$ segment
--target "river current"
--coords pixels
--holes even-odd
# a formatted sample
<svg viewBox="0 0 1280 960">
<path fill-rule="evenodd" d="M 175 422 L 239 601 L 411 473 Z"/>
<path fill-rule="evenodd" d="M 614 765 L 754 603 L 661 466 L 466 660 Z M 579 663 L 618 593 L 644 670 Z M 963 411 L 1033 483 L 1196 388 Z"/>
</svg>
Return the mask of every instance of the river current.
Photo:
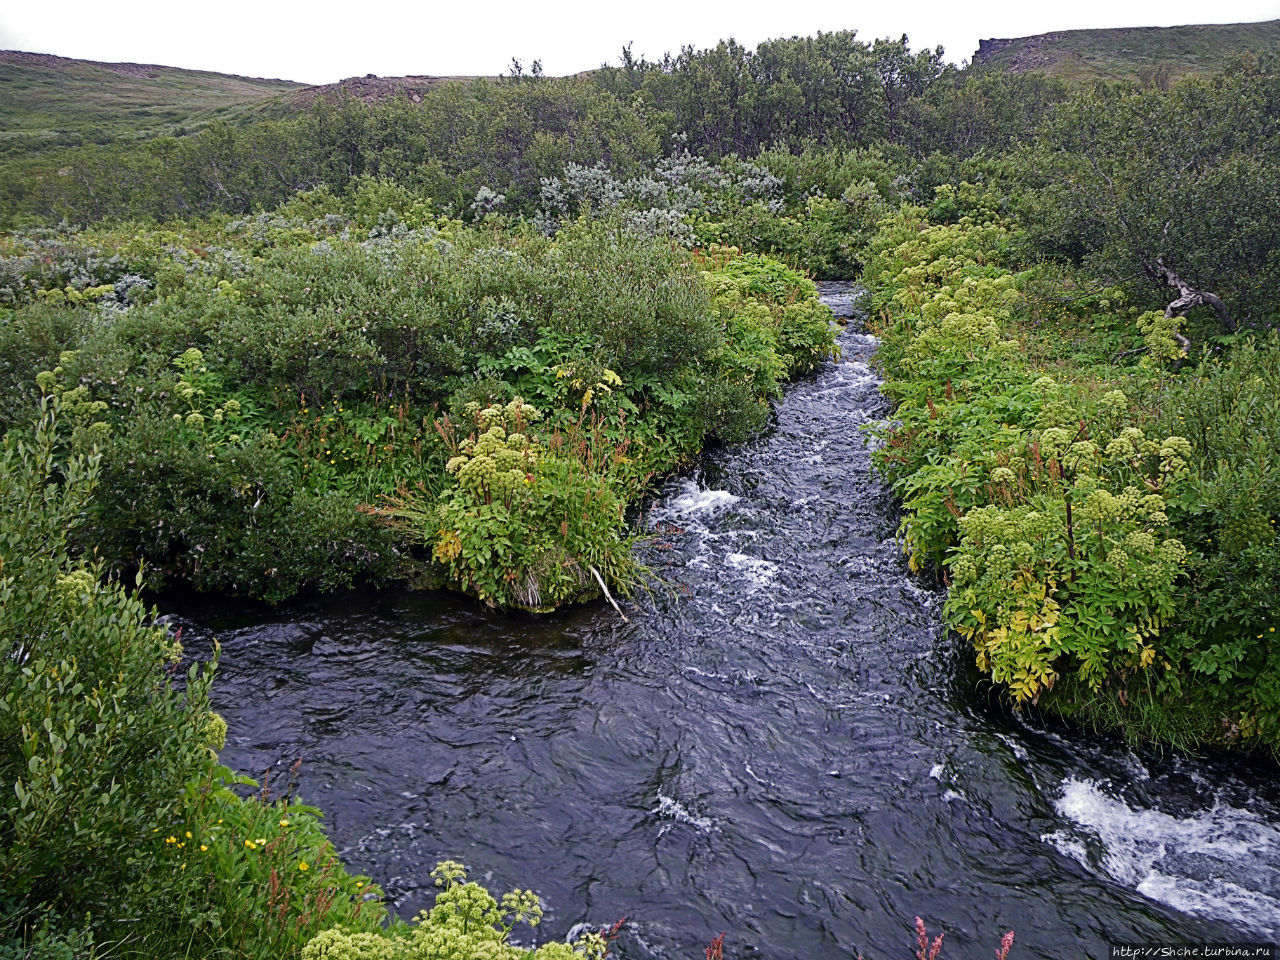
<svg viewBox="0 0 1280 960">
<path fill-rule="evenodd" d="M 872 471 L 865 424 L 888 414 L 869 363 L 877 344 L 854 322 L 840 334 L 841 358 L 788 390 L 767 433 L 749 444 L 711 451 L 694 471 L 664 484 L 643 520 L 657 534 L 644 553 L 667 584 L 626 607 L 627 622 L 603 602 L 543 617 L 502 615 L 445 594 L 361 593 L 268 609 L 186 602 L 173 615 L 192 651 L 223 643 L 214 703 L 231 727 L 222 762 L 279 783 L 300 758 L 299 795 L 325 810 L 331 838 L 351 867 L 374 876 L 406 918 L 433 902 L 429 871 L 439 859 L 456 858 L 493 891 L 533 886 L 547 911 L 537 942 L 628 918 L 612 957 L 700 958 L 709 939 L 725 931 L 725 956 L 796 960 L 909 955 L 915 915 L 947 935 L 941 958 L 989 957 L 1005 930 L 1015 930 L 1014 958 L 1107 957 L 1107 943 L 1280 940 L 1280 791 L 1271 768 L 1153 753 L 1019 716 L 1002 707 L 971 669 L 971 655 L 940 626 L 941 591 L 910 574 L 895 539 L 895 505 Z M 823 284 L 823 295 L 839 316 L 853 314 L 850 285 Z"/>
</svg>

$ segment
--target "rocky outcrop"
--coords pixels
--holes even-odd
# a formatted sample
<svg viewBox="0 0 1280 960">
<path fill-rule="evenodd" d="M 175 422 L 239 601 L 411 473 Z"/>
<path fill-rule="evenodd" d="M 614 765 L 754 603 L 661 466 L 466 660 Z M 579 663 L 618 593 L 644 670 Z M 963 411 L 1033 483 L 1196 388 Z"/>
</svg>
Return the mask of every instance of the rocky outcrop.
<svg viewBox="0 0 1280 960">
<path fill-rule="evenodd" d="M 1056 46 L 1065 36 L 1061 33 L 1047 33 L 1039 35 L 1019 38 L 992 38 L 980 40 L 979 47 L 972 60 L 975 65 L 991 62 L 1004 52 L 1009 50 L 1009 55 L 1000 58 L 1006 68 L 1013 72 L 1021 72 L 1042 66 L 1046 58 L 1041 48 Z"/>
<path fill-rule="evenodd" d="M 372 103 L 403 96 L 414 102 L 420 102 L 424 94 L 433 88 L 448 83 L 469 81 L 480 78 L 473 76 L 415 76 L 379 77 L 373 73 L 360 77 L 352 77 L 334 83 L 307 87 L 294 94 L 293 100 L 297 106 L 308 106 L 318 100 L 353 98 Z"/>
</svg>

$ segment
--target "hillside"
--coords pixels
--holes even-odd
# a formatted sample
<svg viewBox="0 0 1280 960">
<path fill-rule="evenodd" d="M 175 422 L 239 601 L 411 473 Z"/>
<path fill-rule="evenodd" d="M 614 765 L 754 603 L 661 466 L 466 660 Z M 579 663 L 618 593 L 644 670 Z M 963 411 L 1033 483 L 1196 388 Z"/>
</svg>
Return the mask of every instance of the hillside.
<svg viewBox="0 0 1280 960">
<path fill-rule="evenodd" d="M 1036 71 L 1077 79 L 1100 78 L 1150 80 L 1218 70 L 1230 56 L 1243 52 L 1272 52 L 1280 50 L 1280 19 L 1257 23 L 1075 30 L 1019 38 L 982 40 L 973 58 L 973 65 L 1004 69 L 1016 73 Z"/>
<path fill-rule="evenodd" d="M 349 95 L 369 102 L 401 95 L 417 101 L 438 84 L 475 78 L 423 76 L 350 78 L 334 84 L 311 86 L 286 80 L 254 78 L 149 64 L 96 62 L 20 51 L 0 51 L 0 157 L 39 153 L 55 148 L 192 133 L 216 119 L 240 119 L 252 114 L 285 116 L 323 99 Z M 1261 23 L 1063 31 L 1022 38 L 982 40 L 972 64 L 1017 73 L 1037 71 L 1074 78 L 1102 77 L 1153 80 L 1218 69 L 1235 52 L 1280 50 L 1280 19 Z"/>
<path fill-rule="evenodd" d="M 19 51 L 0 51 L 0 151 L 7 153 L 78 144 L 189 133 L 220 117 L 234 118 L 260 102 L 303 88 L 303 84 L 277 79 L 261 79 L 148 64 L 95 62 Z"/>
</svg>

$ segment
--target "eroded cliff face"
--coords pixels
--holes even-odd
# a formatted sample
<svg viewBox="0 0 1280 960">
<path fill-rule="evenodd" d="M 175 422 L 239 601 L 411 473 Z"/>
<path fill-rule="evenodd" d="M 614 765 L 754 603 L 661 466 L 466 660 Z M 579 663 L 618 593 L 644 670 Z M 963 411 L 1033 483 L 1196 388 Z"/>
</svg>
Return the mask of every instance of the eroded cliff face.
<svg viewBox="0 0 1280 960">
<path fill-rule="evenodd" d="M 1012 59 L 1005 65 L 1014 72 L 1036 68 L 1040 61 L 1037 50 L 1057 43 L 1064 38 L 1062 33 L 1049 33 L 1019 38 L 990 38 L 980 40 L 978 50 L 974 53 L 973 64 L 980 64 L 989 61 L 1007 49 L 1014 48 Z"/>
<path fill-rule="evenodd" d="M 975 53 L 973 59 L 975 63 L 981 62 L 994 55 L 1008 46 L 1012 41 L 1008 39 L 989 38 L 980 40 L 978 49 Z"/>
</svg>

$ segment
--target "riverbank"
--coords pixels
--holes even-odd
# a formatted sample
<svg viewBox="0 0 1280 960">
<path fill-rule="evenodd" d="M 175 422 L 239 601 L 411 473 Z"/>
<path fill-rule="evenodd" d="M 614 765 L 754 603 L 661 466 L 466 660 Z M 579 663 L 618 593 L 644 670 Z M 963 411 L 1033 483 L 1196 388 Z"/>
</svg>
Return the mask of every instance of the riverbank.
<svg viewBox="0 0 1280 960">
<path fill-rule="evenodd" d="M 1019 262 L 1023 236 L 974 190 L 956 218 L 933 221 L 925 208 L 904 208 L 880 229 L 867 270 L 886 394 L 894 404 L 893 422 L 879 433 L 878 466 L 904 505 L 901 533 L 913 568 L 937 570 L 947 583 L 946 623 L 972 643 L 979 666 L 1015 704 L 1036 704 L 1090 725 L 1185 748 L 1230 747 L 1274 753 L 1280 743 L 1280 712 L 1274 699 L 1280 660 L 1273 651 L 1277 612 L 1265 593 L 1275 574 L 1277 494 L 1265 465 L 1250 466 L 1248 450 L 1266 448 L 1275 430 L 1271 400 L 1261 386 L 1274 374 L 1276 351 L 1256 349 L 1243 337 L 1225 357 L 1186 362 L 1176 344 L 1177 321 L 1129 306 L 1125 291 Z M 1242 488 L 1228 477 L 1233 470 L 1258 479 Z M 1232 564 L 1253 565 L 1244 579 L 1229 572 Z"/>
<path fill-rule="evenodd" d="M 784 382 L 811 371 L 833 349 L 830 316 L 807 277 L 768 257 L 720 247 L 695 254 L 662 237 L 607 220 L 567 224 L 551 239 L 521 224 L 472 227 L 434 216 L 421 201 L 386 184 L 371 183 L 341 200 L 322 190 L 300 195 L 273 213 L 247 219 L 195 221 L 167 229 L 104 228 L 91 233 L 12 235 L 0 245 L 11 300 L 0 335 L 0 431 L 28 424 L 43 396 L 60 396 L 72 450 L 100 450 L 102 478 L 72 545 L 102 558 L 113 575 L 130 578 L 144 565 L 151 588 L 183 583 L 199 590 L 278 602 L 295 594 L 406 580 L 447 585 L 497 606 L 544 610 L 641 585 L 623 514 L 651 481 L 690 461 L 706 443 L 743 441 L 763 426 Z"/>
</svg>

